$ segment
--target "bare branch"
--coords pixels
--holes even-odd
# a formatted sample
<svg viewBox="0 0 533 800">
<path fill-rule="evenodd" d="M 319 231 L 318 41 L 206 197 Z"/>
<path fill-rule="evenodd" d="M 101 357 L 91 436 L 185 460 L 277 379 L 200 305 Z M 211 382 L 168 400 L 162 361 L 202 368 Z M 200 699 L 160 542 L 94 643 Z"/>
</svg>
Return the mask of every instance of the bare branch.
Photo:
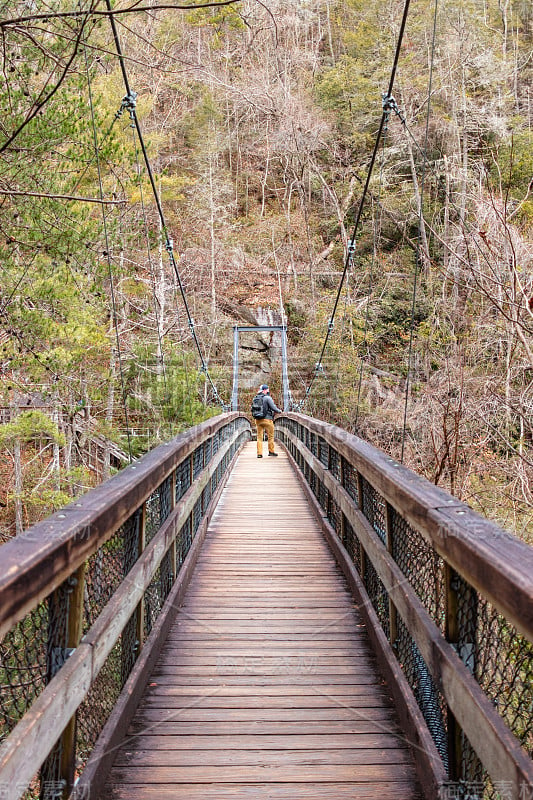
<svg viewBox="0 0 533 800">
<path fill-rule="evenodd" d="M 58 194 L 49 194 L 34 192 L 0 189 L 0 195 L 11 196 L 25 196 L 34 197 L 55 199 L 75 201 L 101 204 L 108 205 L 116 205 L 125 204 L 129 201 L 125 199 L 121 200 L 110 200 Z"/>
<path fill-rule="evenodd" d="M 0 153 L 4 152 L 23 130 L 39 112 L 42 107 L 47 103 L 58 90 L 66 78 L 73 63 L 77 55 L 85 27 L 91 15 L 91 10 L 82 13 L 85 18 L 81 24 L 73 50 L 56 83 L 52 89 L 45 95 L 41 97 L 40 101 L 36 104 L 32 112 L 29 113 L 25 119 L 0 147 Z"/>
<path fill-rule="evenodd" d="M 193 11 L 198 9 L 223 7 L 233 5 L 242 1 L 240 0 L 220 0 L 220 2 L 209 2 L 198 4 L 182 4 L 166 3 L 156 4 L 150 7 L 140 6 L 136 3 L 127 8 L 121 9 L 115 9 L 111 11 L 100 11 L 94 10 L 90 12 L 82 11 L 48 13 L 31 15 L 0 21 L 0 28 L 5 28 L 13 25 L 36 20 L 46 20 L 64 18 L 74 18 L 86 16 L 89 12 L 91 16 L 108 17 L 130 13 L 147 12 L 152 12 L 156 10 L 178 10 Z"/>
</svg>

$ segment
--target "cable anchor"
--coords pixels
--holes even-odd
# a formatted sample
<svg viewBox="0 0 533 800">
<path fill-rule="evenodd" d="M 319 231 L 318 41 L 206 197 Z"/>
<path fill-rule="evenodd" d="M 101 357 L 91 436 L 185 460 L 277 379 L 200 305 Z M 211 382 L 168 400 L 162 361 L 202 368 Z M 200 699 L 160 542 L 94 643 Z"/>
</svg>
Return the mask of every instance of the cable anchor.
<svg viewBox="0 0 533 800">
<path fill-rule="evenodd" d="M 390 95 L 384 92 L 382 95 L 382 107 L 384 112 L 388 112 L 393 111 L 398 112 L 398 107 L 396 101 L 393 95 Z"/>
<path fill-rule="evenodd" d="M 136 110 L 136 104 L 138 95 L 136 91 L 131 91 L 127 94 L 126 94 L 122 101 L 122 107 L 125 111 L 127 109 L 130 113 L 130 114 Z"/>
<path fill-rule="evenodd" d="M 333 330 L 334 326 L 334 320 L 332 317 L 328 322 L 328 331 L 330 334 Z"/>
<path fill-rule="evenodd" d="M 387 120 L 390 113 L 392 111 L 398 116 L 401 122 L 405 125 L 406 121 L 400 110 L 394 97 L 386 93 L 382 93 L 382 105 L 383 111 L 387 116 Z"/>
<path fill-rule="evenodd" d="M 173 241 L 171 238 L 167 238 L 165 242 L 165 248 L 169 254 L 172 254 L 173 250 Z"/>
<path fill-rule="evenodd" d="M 116 112 L 115 117 L 117 119 L 121 117 L 125 110 L 129 111 L 132 127 L 135 127 L 135 114 L 137 98 L 137 93 L 131 90 L 123 99 L 120 107 L 118 111 Z"/>
</svg>

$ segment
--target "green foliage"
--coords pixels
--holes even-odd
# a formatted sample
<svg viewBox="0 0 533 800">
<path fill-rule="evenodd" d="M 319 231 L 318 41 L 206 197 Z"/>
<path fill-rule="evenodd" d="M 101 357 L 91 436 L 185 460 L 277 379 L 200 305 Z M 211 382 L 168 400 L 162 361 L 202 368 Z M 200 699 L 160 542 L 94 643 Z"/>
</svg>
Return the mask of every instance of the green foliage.
<svg viewBox="0 0 533 800">
<path fill-rule="evenodd" d="M 16 441 L 27 443 L 42 440 L 48 440 L 59 445 L 65 445 L 65 439 L 64 435 L 60 433 L 56 424 L 47 416 L 39 410 L 29 410 L 21 413 L 11 422 L 5 424 L 0 427 L 0 447 L 12 447 Z"/>
<path fill-rule="evenodd" d="M 185 18 L 188 24 L 194 27 L 210 29 L 210 45 L 213 49 L 222 46 L 227 35 L 233 31 L 240 31 L 245 28 L 245 24 L 240 12 L 240 3 L 228 6 L 223 6 L 219 8 L 199 8 L 186 14 Z"/>
<path fill-rule="evenodd" d="M 195 364 L 195 360 L 190 353 L 165 352 L 164 363 L 157 358 L 155 345 L 148 343 L 138 343 L 135 347 L 133 360 L 130 361 L 126 375 L 129 416 L 131 427 L 136 431 L 134 441 L 135 455 L 145 451 L 150 447 L 204 420 L 218 411 L 204 407 L 201 398 L 205 379 L 199 373 Z M 127 445 L 122 436 L 122 447 Z"/>
<path fill-rule="evenodd" d="M 527 195 L 533 173 L 533 132 L 529 130 L 523 130 L 517 132 L 497 150 L 497 162 L 492 164 L 491 175 L 494 187 L 498 188 L 500 177 L 503 189 L 511 191 L 513 197 L 521 199 Z"/>
<path fill-rule="evenodd" d="M 316 97 L 321 107 L 331 113 L 341 135 L 357 150 L 370 144 L 371 136 L 364 133 L 365 128 L 375 122 L 381 115 L 381 102 L 376 93 L 375 81 L 364 74 L 358 59 L 345 55 L 340 60 L 338 64 L 323 71 L 315 85 Z"/>
</svg>

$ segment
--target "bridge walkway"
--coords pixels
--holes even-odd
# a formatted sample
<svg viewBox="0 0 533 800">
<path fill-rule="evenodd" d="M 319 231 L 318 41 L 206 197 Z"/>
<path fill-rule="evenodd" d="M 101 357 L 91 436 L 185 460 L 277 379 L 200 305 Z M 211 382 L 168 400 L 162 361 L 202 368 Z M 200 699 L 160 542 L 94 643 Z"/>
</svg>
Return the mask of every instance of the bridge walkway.
<svg viewBox="0 0 533 800">
<path fill-rule="evenodd" d="M 287 456 L 257 460 L 253 443 L 246 445 L 231 475 L 211 524 L 189 589 L 108 778 L 104 800 L 181 800 L 228 800 L 232 798 L 300 800 L 358 800 L 419 800 L 413 757 L 402 736 L 386 686 L 379 680 L 366 632 L 344 580 L 325 541 Z"/>
</svg>

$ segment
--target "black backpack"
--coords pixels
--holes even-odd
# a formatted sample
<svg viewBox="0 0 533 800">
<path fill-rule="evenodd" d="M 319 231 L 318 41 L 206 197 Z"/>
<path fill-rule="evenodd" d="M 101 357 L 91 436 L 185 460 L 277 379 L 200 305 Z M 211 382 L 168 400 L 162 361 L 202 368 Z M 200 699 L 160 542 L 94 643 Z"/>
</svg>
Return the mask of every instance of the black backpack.
<svg viewBox="0 0 533 800">
<path fill-rule="evenodd" d="M 264 419 L 266 415 L 264 408 L 264 394 L 259 394 L 254 397 L 252 402 L 251 409 L 251 414 L 254 419 Z"/>
</svg>

